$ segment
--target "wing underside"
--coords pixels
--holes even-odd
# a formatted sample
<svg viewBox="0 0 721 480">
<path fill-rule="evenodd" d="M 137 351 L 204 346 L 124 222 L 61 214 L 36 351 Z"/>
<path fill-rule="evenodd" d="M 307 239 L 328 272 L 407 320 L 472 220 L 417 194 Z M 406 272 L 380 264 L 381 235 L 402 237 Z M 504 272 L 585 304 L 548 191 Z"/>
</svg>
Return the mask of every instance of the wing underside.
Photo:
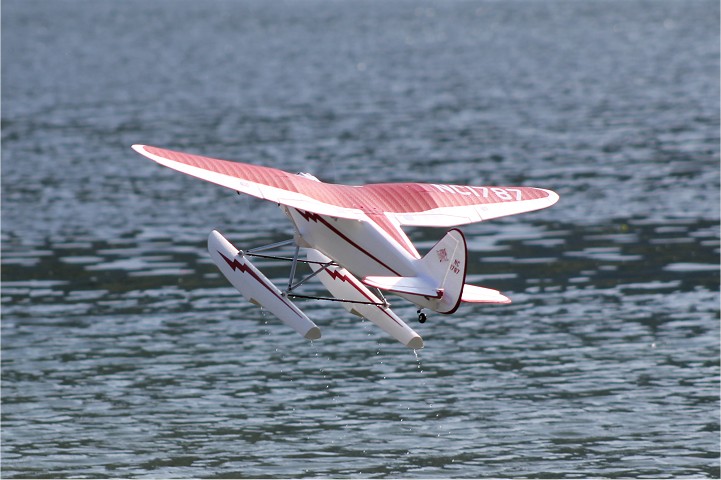
<svg viewBox="0 0 721 480">
<path fill-rule="evenodd" d="M 142 145 L 133 145 L 133 149 L 139 153 L 162 165 L 185 174 L 243 193 L 266 200 L 319 214 L 330 215 L 341 218 L 361 219 L 365 216 L 360 210 L 332 204 L 314 198 L 313 190 L 325 184 L 306 178 L 275 169 L 193 155 Z M 305 188 L 299 189 L 297 184 Z"/>
<path fill-rule="evenodd" d="M 558 201 L 558 195 L 551 191 L 545 190 L 549 193 L 548 197 L 525 200 L 513 201 L 491 204 L 469 205 L 442 207 L 426 211 L 397 213 L 391 212 L 386 215 L 393 218 L 402 226 L 443 227 L 451 227 L 469 224 L 517 214 L 529 212 L 549 207 Z"/>
</svg>

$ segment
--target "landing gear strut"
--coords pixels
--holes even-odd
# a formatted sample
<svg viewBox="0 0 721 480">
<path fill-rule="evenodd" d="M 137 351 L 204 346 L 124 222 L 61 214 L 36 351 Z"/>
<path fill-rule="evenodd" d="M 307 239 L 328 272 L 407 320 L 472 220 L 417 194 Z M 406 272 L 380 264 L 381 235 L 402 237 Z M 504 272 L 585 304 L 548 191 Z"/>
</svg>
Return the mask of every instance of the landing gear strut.
<svg viewBox="0 0 721 480">
<path fill-rule="evenodd" d="M 422 324 L 426 322 L 427 318 L 426 314 L 422 312 L 422 311 L 420 308 L 418 311 L 417 309 L 418 317 L 418 322 Z"/>
</svg>

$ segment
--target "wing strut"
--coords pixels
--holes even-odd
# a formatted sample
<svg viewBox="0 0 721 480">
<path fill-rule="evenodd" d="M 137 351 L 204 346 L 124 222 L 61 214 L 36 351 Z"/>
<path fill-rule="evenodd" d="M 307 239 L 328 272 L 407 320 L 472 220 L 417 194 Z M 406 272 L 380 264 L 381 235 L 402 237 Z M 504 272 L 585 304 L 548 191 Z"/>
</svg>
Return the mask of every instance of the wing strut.
<svg viewBox="0 0 721 480">
<path fill-rule="evenodd" d="M 289 245 L 290 245 L 296 242 L 292 239 L 288 239 L 283 241 L 263 246 L 253 248 L 245 251 L 245 255 L 249 255 L 257 252 L 270 250 Z"/>
<path fill-rule="evenodd" d="M 342 303 L 350 304 L 367 305 L 372 305 L 377 306 L 384 307 L 388 305 L 387 303 L 368 301 L 363 301 L 343 299 L 331 297 L 315 296 L 306 295 L 302 294 L 295 294 L 289 293 L 287 297 L 294 298 L 309 299 L 326 301 Z M 315 272 L 311 277 L 322 271 L 323 270 L 318 270 L 316 274 Z"/>
<path fill-rule="evenodd" d="M 337 263 L 329 259 L 328 261 L 316 261 L 299 258 L 299 252 L 300 248 L 293 239 L 283 241 L 242 251 L 243 256 L 292 262 L 287 289 L 281 292 L 290 298 L 298 298 L 327 301 L 351 304 L 369 305 L 382 306 L 387 307 L 389 304 L 379 289 L 375 289 L 381 302 L 352 300 L 348 299 L 323 296 L 316 296 L 297 293 L 292 292 L 310 280 L 322 273 L 324 268 L 334 266 L 338 266 Z M 318 269 L 313 269 L 313 272 L 294 283 L 296 275 L 298 262 L 311 265 L 319 265 Z M 254 252 L 263 252 L 284 247 L 295 244 L 295 250 L 292 257 L 286 256 L 263 254 Z"/>
<path fill-rule="evenodd" d="M 298 255 L 300 248 L 296 243 L 294 255 L 292 261 L 290 275 L 286 292 L 290 292 L 294 288 L 293 283 L 295 276 L 298 258 Z"/>
</svg>

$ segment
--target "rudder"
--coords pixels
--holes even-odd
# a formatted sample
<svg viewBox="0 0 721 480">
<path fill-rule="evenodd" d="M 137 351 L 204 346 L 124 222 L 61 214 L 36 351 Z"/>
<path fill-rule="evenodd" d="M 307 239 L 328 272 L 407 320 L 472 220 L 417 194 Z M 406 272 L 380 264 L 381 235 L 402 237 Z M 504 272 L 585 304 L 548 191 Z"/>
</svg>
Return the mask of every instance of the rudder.
<svg viewBox="0 0 721 480">
<path fill-rule="evenodd" d="M 451 229 L 446 234 L 420 261 L 424 271 L 442 291 L 440 299 L 429 299 L 429 308 L 439 313 L 446 314 L 454 313 L 458 308 L 460 304 L 466 276 L 467 264 L 467 247 L 465 237 L 460 229 Z"/>
</svg>

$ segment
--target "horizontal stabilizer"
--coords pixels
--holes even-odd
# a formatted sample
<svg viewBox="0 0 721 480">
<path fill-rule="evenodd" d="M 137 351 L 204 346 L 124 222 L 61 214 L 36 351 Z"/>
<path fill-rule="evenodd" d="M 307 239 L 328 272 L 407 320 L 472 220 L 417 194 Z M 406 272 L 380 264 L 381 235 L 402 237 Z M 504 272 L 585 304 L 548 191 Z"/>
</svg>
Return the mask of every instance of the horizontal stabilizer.
<svg viewBox="0 0 721 480">
<path fill-rule="evenodd" d="M 367 276 L 362 281 L 367 285 L 391 292 L 411 295 L 415 295 L 433 298 L 441 298 L 443 290 L 433 286 L 429 281 L 419 277 L 405 277 L 383 276 Z"/>
<path fill-rule="evenodd" d="M 486 303 L 505 304 L 512 303 L 510 299 L 496 290 L 473 285 L 464 284 L 461 300 L 462 302 L 475 303 Z"/>
<path fill-rule="evenodd" d="M 208 240 L 208 247 L 211 258 L 216 265 L 233 286 L 249 301 L 266 309 L 305 338 L 312 340 L 320 338 L 320 329 L 294 304 L 234 246 L 217 231 L 212 231 Z"/>
</svg>

